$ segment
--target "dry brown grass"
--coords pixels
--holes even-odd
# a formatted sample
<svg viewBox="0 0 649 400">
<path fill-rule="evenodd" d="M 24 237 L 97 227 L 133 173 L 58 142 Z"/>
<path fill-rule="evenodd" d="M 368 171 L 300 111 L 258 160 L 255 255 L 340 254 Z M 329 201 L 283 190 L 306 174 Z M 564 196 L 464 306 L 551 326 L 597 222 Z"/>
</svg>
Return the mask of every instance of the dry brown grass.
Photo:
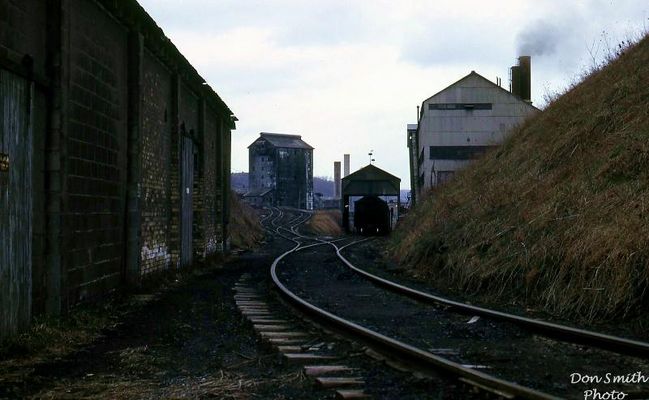
<svg viewBox="0 0 649 400">
<path fill-rule="evenodd" d="M 649 37 L 620 52 L 620 56 L 557 99 L 543 112 L 528 120 L 499 148 L 486 155 L 484 159 L 460 173 L 455 181 L 424 198 L 393 235 L 392 248 L 395 258 L 413 267 L 414 273 L 426 278 L 448 281 L 457 289 L 482 293 L 508 300 L 542 307 L 549 311 L 590 320 L 597 317 L 623 316 L 635 313 L 646 306 L 649 274 L 649 80 Z"/>
<path fill-rule="evenodd" d="M 342 234 L 342 218 L 340 210 L 318 210 L 313 215 L 311 219 L 306 224 L 306 229 L 316 235 L 333 236 L 338 236 Z"/>
<path fill-rule="evenodd" d="M 306 377 L 301 372 L 288 374 L 270 379 L 251 379 L 250 377 L 220 369 L 216 373 L 199 376 L 189 376 L 174 380 L 161 382 L 158 376 L 135 375 L 127 377 L 117 375 L 103 374 L 86 376 L 81 379 L 64 379 L 56 383 L 54 387 L 46 389 L 33 397 L 37 398 L 76 399 L 149 399 L 212 398 L 238 400 L 261 398 L 258 392 L 274 385 L 305 381 Z"/>
<path fill-rule="evenodd" d="M 264 237 L 263 229 L 259 221 L 259 217 L 255 209 L 242 201 L 238 197 L 234 192 L 231 192 L 230 198 L 231 204 L 230 232 L 231 238 L 231 243 L 233 247 L 243 249 L 251 249 L 257 247 Z"/>
</svg>

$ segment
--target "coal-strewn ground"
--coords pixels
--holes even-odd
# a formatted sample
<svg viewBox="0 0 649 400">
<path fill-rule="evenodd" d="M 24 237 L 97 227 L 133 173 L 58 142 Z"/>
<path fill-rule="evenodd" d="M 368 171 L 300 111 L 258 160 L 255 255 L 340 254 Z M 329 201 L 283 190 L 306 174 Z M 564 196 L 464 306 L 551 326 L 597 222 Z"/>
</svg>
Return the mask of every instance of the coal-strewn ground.
<svg viewBox="0 0 649 400">
<path fill-rule="evenodd" d="M 250 326 L 237 311 L 233 301 L 232 285 L 243 272 L 265 273 L 275 253 L 288 245 L 285 243 L 275 243 L 253 253 L 246 253 L 221 267 L 211 266 L 188 275 L 185 280 L 161 292 L 143 293 L 115 303 L 115 309 L 107 312 L 120 315 L 94 340 L 87 344 L 72 346 L 74 350 L 65 354 L 47 354 L 36 357 L 9 351 L 0 356 L 0 398 L 175 398 L 179 397 L 233 399 L 263 398 L 274 399 L 297 398 L 317 399 L 331 396 L 331 392 L 319 391 L 301 373 L 298 367 L 283 365 L 275 351 L 258 343 Z"/>
<path fill-rule="evenodd" d="M 624 376 L 641 371 L 646 376 L 649 364 L 644 359 L 625 356 L 585 346 L 551 340 L 508 323 L 458 314 L 446 307 L 424 305 L 376 287 L 348 269 L 338 260 L 331 248 L 320 246 L 310 248 L 282 260 L 279 266 L 280 278 L 289 288 L 306 300 L 328 311 L 386 335 L 440 355 L 458 363 L 472 366 L 483 372 L 561 397 L 580 398 L 585 391 L 595 387 L 600 392 L 615 390 L 645 398 L 649 392 L 649 385 L 633 383 L 626 385 L 620 384 L 600 385 L 572 384 L 572 374 L 595 376 Z M 372 241 L 350 249 L 354 263 L 363 268 L 373 263 L 374 258 L 381 253 L 381 241 Z"/>
<path fill-rule="evenodd" d="M 243 273 L 251 274 L 251 281 L 282 319 L 292 320 L 298 329 L 314 332 L 318 340 L 330 344 L 336 340 L 335 353 L 341 363 L 357 368 L 366 382 L 365 389 L 376 399 L 436 399 L 475 398 L 469 388 L 451 381 L 418 377 L 386 367 L 385 360 L 375 360 L 366 356 L 364 347 L 333 337 L 292 316 L 293 311 L 281 303 L 269 290 L 268 271 L 273 258 L 290 247 L 290 241 L 268 238 L 268 242 L 255 252 L 245 252 L 220 265 L 214 264 L 179 276 L 179 282 L 168 276 L 162 279 L 162 286 L 149 284 L 153 289 L 142 289 L 136 295 L 119 296 L 98 304 L 78 308 L 60 322 L 36 323 L 26 339 L 0 346 L 0 399 L 33 398 L 77 399 L 81 398 L 118 399 L 197 398 L 236 399 L 332 399 L 333 391 L 316 388 L 312 380 L 306 378 L 299 367 L 283 363 L 278 352 L 259 341 L 250 323 L 243 318 L 235 306 L 232 288 Z"/>
</svg>

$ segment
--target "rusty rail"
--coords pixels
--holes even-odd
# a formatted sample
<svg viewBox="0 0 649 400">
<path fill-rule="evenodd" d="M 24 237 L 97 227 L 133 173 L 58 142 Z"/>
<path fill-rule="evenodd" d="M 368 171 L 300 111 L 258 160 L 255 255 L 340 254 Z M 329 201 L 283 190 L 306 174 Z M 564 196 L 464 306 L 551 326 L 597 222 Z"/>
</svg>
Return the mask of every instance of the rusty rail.
<svg viewBox="0 0 649 400">
<path fill-rule="evenodd" d="M 352 244 L 348 244 L 339 248 L 334 245 L 337 250 L 337 255 L 347 267 L 374 283 L 397 293 L 405 295 L 411 298 L 422 302 L 440 304 L 451 307 L 464 313 L 483 316 L 489 318 L 513 323 L 533 331 L 542 333 L 547 336 L 561 340 L 579 344 L 585 344 L 612 351 L 633 356 L 649 357 L 649 343 L 608 335 L 549 322 L 520 316 L 458 302 L 407 287 L 372 274 L 357 267 L 350 263 L 340 252 Z"/>
<path fill-rule="evenodd" d="M 451 375 L 469 384 L 497 394 L 506 398 L 518 398 L 538 400 L 558 399 L 558 397 L 516 384 L 466 367 L 423 350 L 386 336 L 328 312 L 300 298 L 283 285 L 277 275 L 277 267 L 280 261 L 287 256 L 304 248 L 328 244 L 334 246 L 338 252 L 342 249 L 359 242 L 354 242 L 339 248 L 333 243 L 326 241 L 304 246 L 297 240 L 290 238 L 296 245 L 282 254 L 273 261 L 270 272 L 273 282 L 283 297 L 297 308 L 319 320 L 334 326 L 358 339 L 370 343 L 383 352 L 414 363 L 420 368 L 438 370 Z"/>
</svg>

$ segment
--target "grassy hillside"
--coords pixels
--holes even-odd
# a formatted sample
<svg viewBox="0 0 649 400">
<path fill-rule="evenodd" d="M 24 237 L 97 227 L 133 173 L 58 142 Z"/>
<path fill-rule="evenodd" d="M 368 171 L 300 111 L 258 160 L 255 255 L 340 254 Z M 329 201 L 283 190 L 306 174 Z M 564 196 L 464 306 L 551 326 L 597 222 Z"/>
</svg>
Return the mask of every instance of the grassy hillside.
<svg viewBox="0 0 649 400">
<path fill-rule="evenodd" d="M 264 237 L 263 229 L 259 221 L 259 217 L 256 211 L 252 207 L 245 203 L 232 191 L 230 195 L 231 209 L 230 227 L 231 243 L 233 248 L 248 249 L 254 248 Z"/>
<path fill-rule="evenodd" d="M 305 225 L 305 229 L 311 233 L 317 235 L 337 236 L 342 234 L 342 216 L 340 210 L 317 210 L 309 221 Z"/>
<path fill-rule="evenodd" d="M 458 175 L 455 181 L 424 198 L 394 234 L 391 251 L 397 259 L 411 268 L 413 274 L 458 289 L 544 308 L 551 312 L 585 319 L 626 315 L 637 312 L 649 302 L 649 37 L 622 52 L 619 57 L 559 98 L 544 111 L 527 121 L 500 147 Z"/>
</svg>

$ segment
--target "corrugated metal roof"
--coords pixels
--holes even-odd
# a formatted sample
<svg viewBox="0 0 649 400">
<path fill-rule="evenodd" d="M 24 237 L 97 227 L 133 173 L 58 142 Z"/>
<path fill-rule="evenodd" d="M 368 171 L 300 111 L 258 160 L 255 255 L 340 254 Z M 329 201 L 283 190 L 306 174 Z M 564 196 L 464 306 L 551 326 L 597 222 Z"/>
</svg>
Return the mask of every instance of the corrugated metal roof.
<svg viewBox="0 0 649 400">
<path fill-rule="evenodd" d="M 261 132 L 259 137 L 254 143 L 261 139 L 265 139 L 275 147 L 282 148 L 293 148 L 310 149 L 314 148 L 302 140 L 300 135 L 295 135 L 275 133 Z"/>
</svg>

